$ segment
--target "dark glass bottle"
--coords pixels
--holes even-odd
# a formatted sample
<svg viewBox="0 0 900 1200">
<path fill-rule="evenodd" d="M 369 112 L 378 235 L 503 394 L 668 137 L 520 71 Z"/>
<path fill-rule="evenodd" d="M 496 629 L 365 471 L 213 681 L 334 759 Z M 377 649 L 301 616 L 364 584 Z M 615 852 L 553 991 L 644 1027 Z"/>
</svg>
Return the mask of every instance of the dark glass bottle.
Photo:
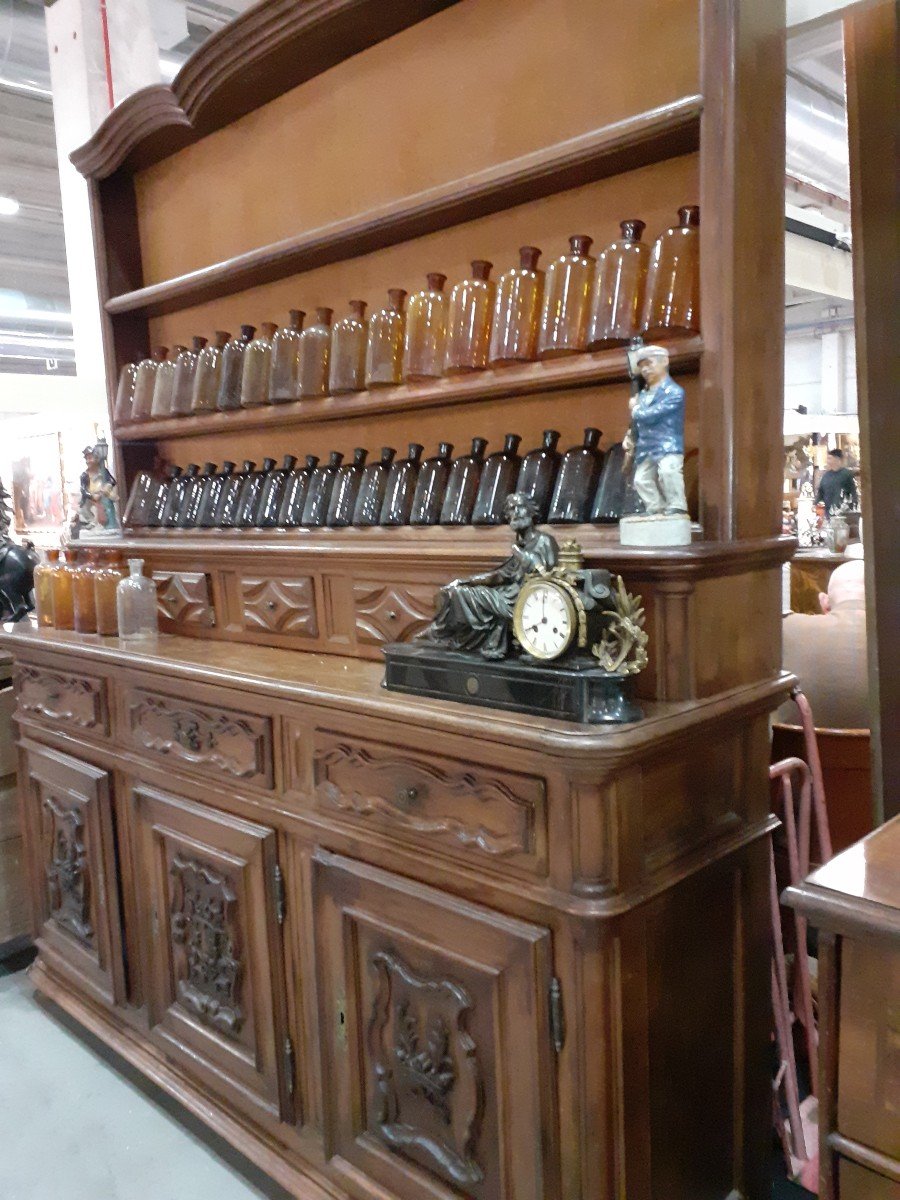
<svg viewBox="0 0 900 1200">
<path fill-rule="evenodd" d="M 270 528 L 277 527 L 279 523 L 279 515 L 288 480 L 297 463 L 297 458 L 293 455 L 286 455 L 280 468 L 271 471 L 264 484 L 257 509 L 256 523 L 257 527 Z"/>
<path fill-rule="evenodd" d="M 308 527 L 322 527 L 326 522 L 331 495 L 338 469 L 343 461 L 343 453 L 331 451 L 328 462 L 316 467 L 309 480 L 301 524 Z"/>
<path fill-rule="evenodd" d="M 594 428 L 586 428 L 583 443 L 568 450 L 564 456 L 559 469 L 548 516 L 549 523 L 579 523 L 588 519 L 602 468 L 603 454 L 598 448 L 601 431 Z"/>
<path fill-rule="evenodd" d="M 407 458 L 394 462 L 391 466 L 386 485 L 380 520 L 382 526 L 396 526 L 408 524 L 419 471 L 420 459 L 424 447 L 416 443 L 409 443 Z"/>
<path fill-rule="evenodd" d="M 222 490 L 226 481 L 234 471 L 235 463 L 227 460 L 222 463 L 222 468 L 211 476 L 203 484 L 201 500 L 197 518 L 197 525 L 201 528 L 213 528 L 215 514 Z"/>
<path fill-rule="evenodd" d="M 471 520 L 474 525 L 495 525 L 504 523 L 504 504 L 507 496 L 514 491 L 521 465 L 521 459 L 517 452 L 521 439 L 517 434 L 505 434 L 503 449 L 488 456 L 484 463 Z"/>
<path fill-rule="evenodd" d="M 219 411 L 238 410 L 241 406 L 241 392 L 243 369 L 243 360 L 247 347 L 253 339 L 256 329 L 251 325 L 242 325 L 239 337 L 231 338 L 222 351 L 219 387 L 216 406 Z"/>
<path fill-rule="evenodd" d="M 480 436 L 473 439 L 470 453 L 457 458 L 451 465 L 439 521 L 445 525 L 465 525 L 470 524 L 484 464 L 484 453 L 488 441 Z"/>
<path fill-rule="evenodd" d="M 515 488 L 515 491 L 529 496 L 538 507 L 538 521 L 546 520 L 556 478 L 562 456 L 557 449 L 560 433 L 554 430 L 544 430 L 542 446 L 532 450 L 523 458 Z"/>
<path fill-rule="evenodd" d="M 337 472 L 332 489 L 325 523 L 331 527 L 345 527 L 351 524 L 368 451 L 363 448 L 355 448 L 352 462 L 341 465 Z"/>
<path fill-rule="evenodd" d="M 629 477 L 632 471 L 625 471 L 625 452 L 622 442 L 617 442 L 611 446 L 605 457 L 597 489 L 589 516 L 590 521 L 596 523 L 617 523 L 625 514 L 626 496 L 628 489 Z"/>
<path fill-rule="evenodd" d="M 244 484 L 247 478 L 254 469 L 256 464 L 251 460 L 244 460 L 240 471 L 230 473 L 224 481 L 213 517 L 213 525 L 217 528 L 229 528 L 235 526 L 239 509 L 239 502 Z"/>
<path fill-rule="evenodd" d="M 182 467 L 173 465 L 167 470 L 165 479 L 161 483 L 154 497 L 148 498 L 146 524 L 150 527 L 159 527 L 162 523 L 164 513 L 166 509 L 169 493 L 174 488 L 182 473 Z"/>
<path fill-rule="evenodd" d="M 293 468 L 287 479 L 277 521 L 278 527 L 297 527 L 301 525 L 304 506 L 310 479 L 319 462 L 318 456 L 307 454 L 303 468 Z"/>
<path fill-rule="evenodd" d="M 453 448 L 452 443 L 440 443 L 437 455 L 425 460 L 420 469 L 414 495 L 410 517 L 410 524 L 420 526 L 434 525 L 439 523 L 444 494 L 450 470 L 450 458 Z"/>
<path fill-rule="evenodd" d="M 186 469 L 172 484 L 169 489 L 161 521 L 162 526 L 172 528 L 177 526 L 179 517 L 183 511 L 186 497 L 200 471 L 199 465 L 191 462 Z"/>
<path fill-rule="evenodd" d="M 382 447 L 379 461 L 370 463 L 364 469 L 360 483 L 353 514 L 353 525 L 365 527 L 377 526 L 380 521 L 381 511 L 388 478 L 396 452 L 394 448 Z"/>
<path fill-rule="evenodd" d="M 127 527 L 142 527 L 147 525 L 148 516 L 153 510 L 161 488 L 166 484 L 155 471 L 144 470 L 138 473 L 133 484 L 123 516 L 123 525 Z"/>
<path fill-rule="evenodd" d="M 216 469 L 216 463 L 207 461 L 204 465 L 202 472 L 192 478 L 186 488 L 181 509 L 176 519 L 177 528 L 196 528 L 200 509 L 206 488 Z"/>
<path fill-rule="evenodd" d="M 247 528 L 253 527 L 257 521 L 258 510 L 262 495 L 263 489 L 270 475 L 276 467 L 276 459 L 265 457 L 260 468 L 252 471 L 246 477 L 240 495 L 235 523 L 236 527 Z"/>
</svg>

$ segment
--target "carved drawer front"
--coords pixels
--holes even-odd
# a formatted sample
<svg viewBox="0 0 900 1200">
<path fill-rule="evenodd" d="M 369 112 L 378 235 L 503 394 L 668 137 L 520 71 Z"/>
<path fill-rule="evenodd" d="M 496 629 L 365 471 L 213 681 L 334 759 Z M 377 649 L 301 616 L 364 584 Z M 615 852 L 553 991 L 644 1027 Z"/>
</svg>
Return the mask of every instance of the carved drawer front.
<svg viewBox="0 0 900 1200">
<path fill-rule="evenodd" d="M 360 645 L 379 647 L 390 642 L 409 641 L 425 628 L 434 617 L 434 599 L 437 589 L 433 584 L 407 583 L 383 583 L 379 581 L 357 581 L 352 589 L 356 635 Z"/>
<path fill-rule="evenodd" d="M 292 637 L 315 639 L 318 635 L 318 629 L 314 585 L 312 577 L 294 578 L 246 577 L 240 580 L 240 601 L 243 625 L 246 630 L 253 632 L 275 633 Z"/>
<path fill-rule="evenodd" d="M 73 977 L 78 985 L 106 1004 L 113 1004 L 124 1000 L 125 986 L 120 917 L 116 885 L 116 860 L 108 773 L 73 757 L 27 742 L 22 742 L 27 830 L 25 839 L 34 859 L 32 869 L 33 903 L 42 945 L 54 966 Z"/>
<path fill-rule="evenodd" d="M 29 716 L 61 724 L 79 731 L 104 736 L 109 733 L 106 685 L 104 680 L 90 676 L 78 675 L 27 664 L 19 664 L 15 669 L 15 682 L 19 709 Z"/>
<path fill-rule="evenodd" d="M 339 814 L 360 825 L 390 830 L 433 848 L 438 846 L 464 857 L 476 856 L 537 871 L 546 870 L 546 788 L 542 778 L 432 754 L 421 755 L 397 743 L 390 745 L 318 728 L 313 737 L 313 787 L 317 809 L 329 815 Z"/>
<path fill-rule="evenodd" d="M 285 1074 L 284 980 L 277 912 L 275 831 L 140 785 L 133 790 L 138 849 L 140 926 L 148 968 L 148 1001 L 151 1035 L 169 1056 L 208 1087 L 227 1093 L 229 1100 L 252 1117 L 290 1118 L 292 1079 Z"/>
<path fill-rule="evenodd" d="M 475 1200 L 538 1200 L 559 1194 L 555 1172 L 554 1070 L 547 1002 L 550 986 L 550 936 L 545 930 L 445 896 L 423 886 L 320 850 L 313 860 L 325 1091 L 326 1149 L 339 1172 L 342 1159 L 400 1200 L 471 1197 Z"/>
<path fill-rule="evenodd" d="M 127 724 L 131 741 L 137 746 L 171 762 L 212 769 L 233 780 L 268 788 L 273 786 L 272 722 L 268 717 L 200 704 L 144 689 L 132 689 L 126 696 Z"/>
<path fill-rule="evenodd" d="M 154 571 L 152 577 L 157 587 L 157 605 L 160 618 L 184 626 L 210 628 L 216 625 L 215 611 L 212 602 L 209 576 L 201 572 Z"/>
</svg>

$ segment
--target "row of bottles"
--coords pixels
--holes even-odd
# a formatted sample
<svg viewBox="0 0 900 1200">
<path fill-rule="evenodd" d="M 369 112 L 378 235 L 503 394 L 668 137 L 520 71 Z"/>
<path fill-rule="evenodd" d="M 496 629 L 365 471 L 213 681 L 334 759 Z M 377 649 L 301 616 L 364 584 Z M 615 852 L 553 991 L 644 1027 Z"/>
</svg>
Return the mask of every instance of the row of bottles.
<svg viewBox="0 0 900 1200">
<path fill-rule="evenodd" d="M 569 251 L 551 262 L 546 273 L 539 269 L 540 248 L 522 246 L 519 265 L 502 275 L 497 285 L 490 278 L 493 263 L 474 259 L 470 276 L 445 292 L 446 275 L 429 272 L 425 287 L 407 298 L 405 289 L 389 289 L 387 304 L 368 319 L 364 300 L 350 300 L 350 312 L 332 327 L 333 309 L 317 307 L 313 321 L 304 328 L 305 312 L 292 309 L 287 325 L 243 325 L 237 338 L 218 330 L 212 342 L 194 336 L 191 347 L 156 348 L 150 358 L 122 368 L 114 415 L 118 422 L 238 409 L 417 382 L 504 365 L 623 345 L 639 333 L 654 341 L 677 334 L 699 332 L 699 207 L 680 208 L 678 224 L 662 234 L 651 249 L 642 239 L 644 221 L 622 221 L 621 236 L 594 259 L 590 236 L 572 236 Z"/>
<path fill-rule="evenodd" d="M 326 463 L 309 454 L 301 465 L 293 454 L 286 456 L 280 467 L 269 457 L 259 466 L 247 459 L 239 470 L 234 462 L 169 468 L 165 479 L 146 471 L 136 477 L 125 512 L 125 526 L 159 528 L 267 528 L 425 525 L 490 525 L 503 523 L 503 502 L 512 491 L 525 492 L 535 501 L 541 522 L 568 523 L 614 521 L 621 517 L 627 484 L 621 442 L 606 454 L 599 448 L 600 430 L 587 428 L 582 442 L 563 454 L 557 449 L 560 433 L 547 429 L 541 445 L 520 457 L 518 434 L 507 434 L 502 448 L 486 456 L 487 439 L 475 437 L 468 452 L 453 460 L 451 443 L 441 443 L 436 454 L 423 460 L 423 445 L 411 442 L 406 456 L 398 459 L 394 448 L 384 446 L 377 460 L 367 463 L 367 450 L 358 447 L 346 463 L 342 452 L 332 451 Z"/>
<path fill-rule="evenodd" d="M 143 559 L 129 559 L 127 573 L 120 553 L 115 551 L 73 550 L 66 552 L 51 549 L 34 571 L 35 608 L 39 627 L 115 636 L 126 639 L 146 639 L 155 636 L 158 627 L 155 584 L 143 574 Z"/>
</svg>

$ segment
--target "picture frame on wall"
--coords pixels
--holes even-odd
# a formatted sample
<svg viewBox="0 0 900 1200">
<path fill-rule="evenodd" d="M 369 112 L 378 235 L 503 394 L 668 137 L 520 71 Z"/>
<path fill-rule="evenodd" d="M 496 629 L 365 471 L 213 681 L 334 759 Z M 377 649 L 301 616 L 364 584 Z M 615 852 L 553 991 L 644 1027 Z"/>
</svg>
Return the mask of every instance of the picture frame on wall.
<svg viewBox="0 0 900 1200">
<path fill-rule="evenodd" d="M 20 534 L 61 527 L 65 517 L 64 480 L 61 434 L 56 431 L 22 438 L 12 446 L 12 493 L 15 531 Z"/>
</svg>

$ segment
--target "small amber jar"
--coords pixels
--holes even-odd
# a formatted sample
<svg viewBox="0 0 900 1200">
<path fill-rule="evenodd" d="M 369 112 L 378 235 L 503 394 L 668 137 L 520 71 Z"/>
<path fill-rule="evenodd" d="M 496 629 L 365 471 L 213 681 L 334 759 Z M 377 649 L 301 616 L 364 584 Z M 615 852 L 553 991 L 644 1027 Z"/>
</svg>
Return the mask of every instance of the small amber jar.
<svg viewBox="0 0 900 1200">
<path fill-rule="evenodd" d="M 223 349 L 232 335 L 227 331 L 218 330 L 215 334 L 213 342 L 205 346 L 199 353 L 194 378 L 190 412 L 194 413 L 216 411 L 221 374 Z"/>
<path fill-rule="evenodd" d="M 300 398 L 320 397 L 328 395 L 329 368 L 332 330 L 331 325 L 333 310 L 328 307 L 315 308 L 315 316 L 313 322 L 301 333 L 300 356 Z"/>
<path fill-rule="evenodd" d="M 133 398 L 130 417 L 134 421 L 145 420 L 150 417 L 153 401 L 156 376 L 161 363 L 165 362 L 168 354 L 168 348 L 164 346 L 155 347 L 150 357 L 141 361 L 136 368 L 136 372 Z"/>
<path fill-rule="evenodd" d="M 441 377 L 444 365 L 449 298 L 443 291 L 447 276 L 434 272 L 427 275 L 427 288 L 411 295 L 406 306 L 406 322 L 404 346 L 403 379 L 410 382 L 421 381 Z"/>
<path fill-rule="evenodd" d="M 684 334 L 700 333 L 699 257 L 700 253 L 700 211 L 698 206 L 684 206 L 678 210 L 679 224 L 665 231 L 654 244 L 650 259 L 642 324 L 645 340 L 661 340 Z"/>
<path fill-rule="evenodd" d="M 117 552 L 107 551 L 101 564 L 95 569 L 93 576 L 95 599 L 96 631 L 103 636 L 118 636 L 118 623 L 116 594 L 119 581 L 127 575 L 121 555 Z"/>
<path fill-rule="evenodd" d="M 447 322 L 446 348 L 444 369 L 447 374 L 463 373 L 483 369 L 487 366 L 496 286 L 489 278 L 493 263 L 485 260 L 474 260 L 471 265 L 472 276 L 456 284 L 451 292 Z"/>
<path fill-rule="evenodd" d="M 349 304 L 350 312 L 335 324 L 331 342 L 328 390 L 333 394 L 351 393 L 363 390 L 365 386 L 365 365 L 368 325 L 365 315 L 367 304 L 362 300 L 351 300 Z"/>
<path fill-rule="evenodd" d="M 247 346 L 243 357 L 241 391 L 241 407 L 246 408 L 263 406 L 269 404 L 270 378 L 272 351 L 272 339 L 278 328 L 274 322 L 263 322 L 258 335 Z"/>
<path fill-rule="evenodd" d="M 374 314 L 369 323 L 366 363 L 366 387 L 392 386 L 401 383 L 405 325 L 404 303 L 407 293 L 404 289 L 395 288 L 388 291 L 388 305 Z"/>
<path fill-rule="evenodd" d="M 85 633 L 97 633 L 97 627 L 94 580 L 97 564 L 95 552 L 89 550 L 72 570 L 72 580 L 74 624 L 75 631 Z"/>
<path fill-rule="evenodd" d="M 174 378 L 170 410 L 172 416 L 183 416 L 191 413 L 194 388 L 194 383 L 200 355 L 207 343 L 207 338 L 200 336 L 193 336 L 191 347 L 181 350 L 175 361 Z"/>
<path fill-rule="evenodd" d="M 74 552 L 68 551 L 71 561 L 66 561 L 61 552 L 54 571 L 52 584 L 53 596 L 54 621 L 56 629 L 69 630 L 74 630 L 73 579 L 75 563 L 75 557 Z"/>
<path fill-rule="evenodd" d="M 154 382 L 154 387 L 150 415 L 153 419 L 171 416 L 175 379 L 176 361 L 185 349 L 184 345 L 177 344 L 171 348 L 170 357 L 159 363 Z"/>
<path fill-rule="evenodd" d="M 498 285 L 489 352 L 489 363 L 499 365 L 533 361 L 537 355 L 537 341 L 539 321 L 544 289 L 544 272 L 536 267 L 542 250 L 532 246 L 520 247 L 520 266 L 503 273 Z"/>
<path fill-rule="evenodd" d="M 301 310 L 290 310 L 288 323 L 275 332 L 272 341 L 272 357 L 270 374 L 269 401 L 274 404 L 286 403 L 298 399 L 300 393 L 299 374 L 301 337 L 305 312 Z"/>
<path fill-rule="evenodd" d="M 52 628 L 54 624 L 53 585 L 53 577 L 58 564 L 59 554 L 58 549 L 49 549 L 46 553 L 46 560 L 36 566 L 34 572 L 34 584 L 35 604 L 38 626 L 44 628 Z"/>
<path fill-rule="evenodd" d="M 585 350 L 591 291 L 594 281 L 595 259 L 588 254 L 593 240 L 583 234 L 570 237 L 570 252 L 554 260 L 547 269 L 538 343 L 538 351 L 541 358 L 556 357 Z"/>
<path fill-rule="evenodd" d="M 625 345 L 640 332 L 644 303 L 650 248 L 640 240 L 646 224 L 640 220 L 621 221 L 621 237 L 606 248 L 598 257 L 587 339 L 588 349 L 595 350 Z"/>
</svg>

